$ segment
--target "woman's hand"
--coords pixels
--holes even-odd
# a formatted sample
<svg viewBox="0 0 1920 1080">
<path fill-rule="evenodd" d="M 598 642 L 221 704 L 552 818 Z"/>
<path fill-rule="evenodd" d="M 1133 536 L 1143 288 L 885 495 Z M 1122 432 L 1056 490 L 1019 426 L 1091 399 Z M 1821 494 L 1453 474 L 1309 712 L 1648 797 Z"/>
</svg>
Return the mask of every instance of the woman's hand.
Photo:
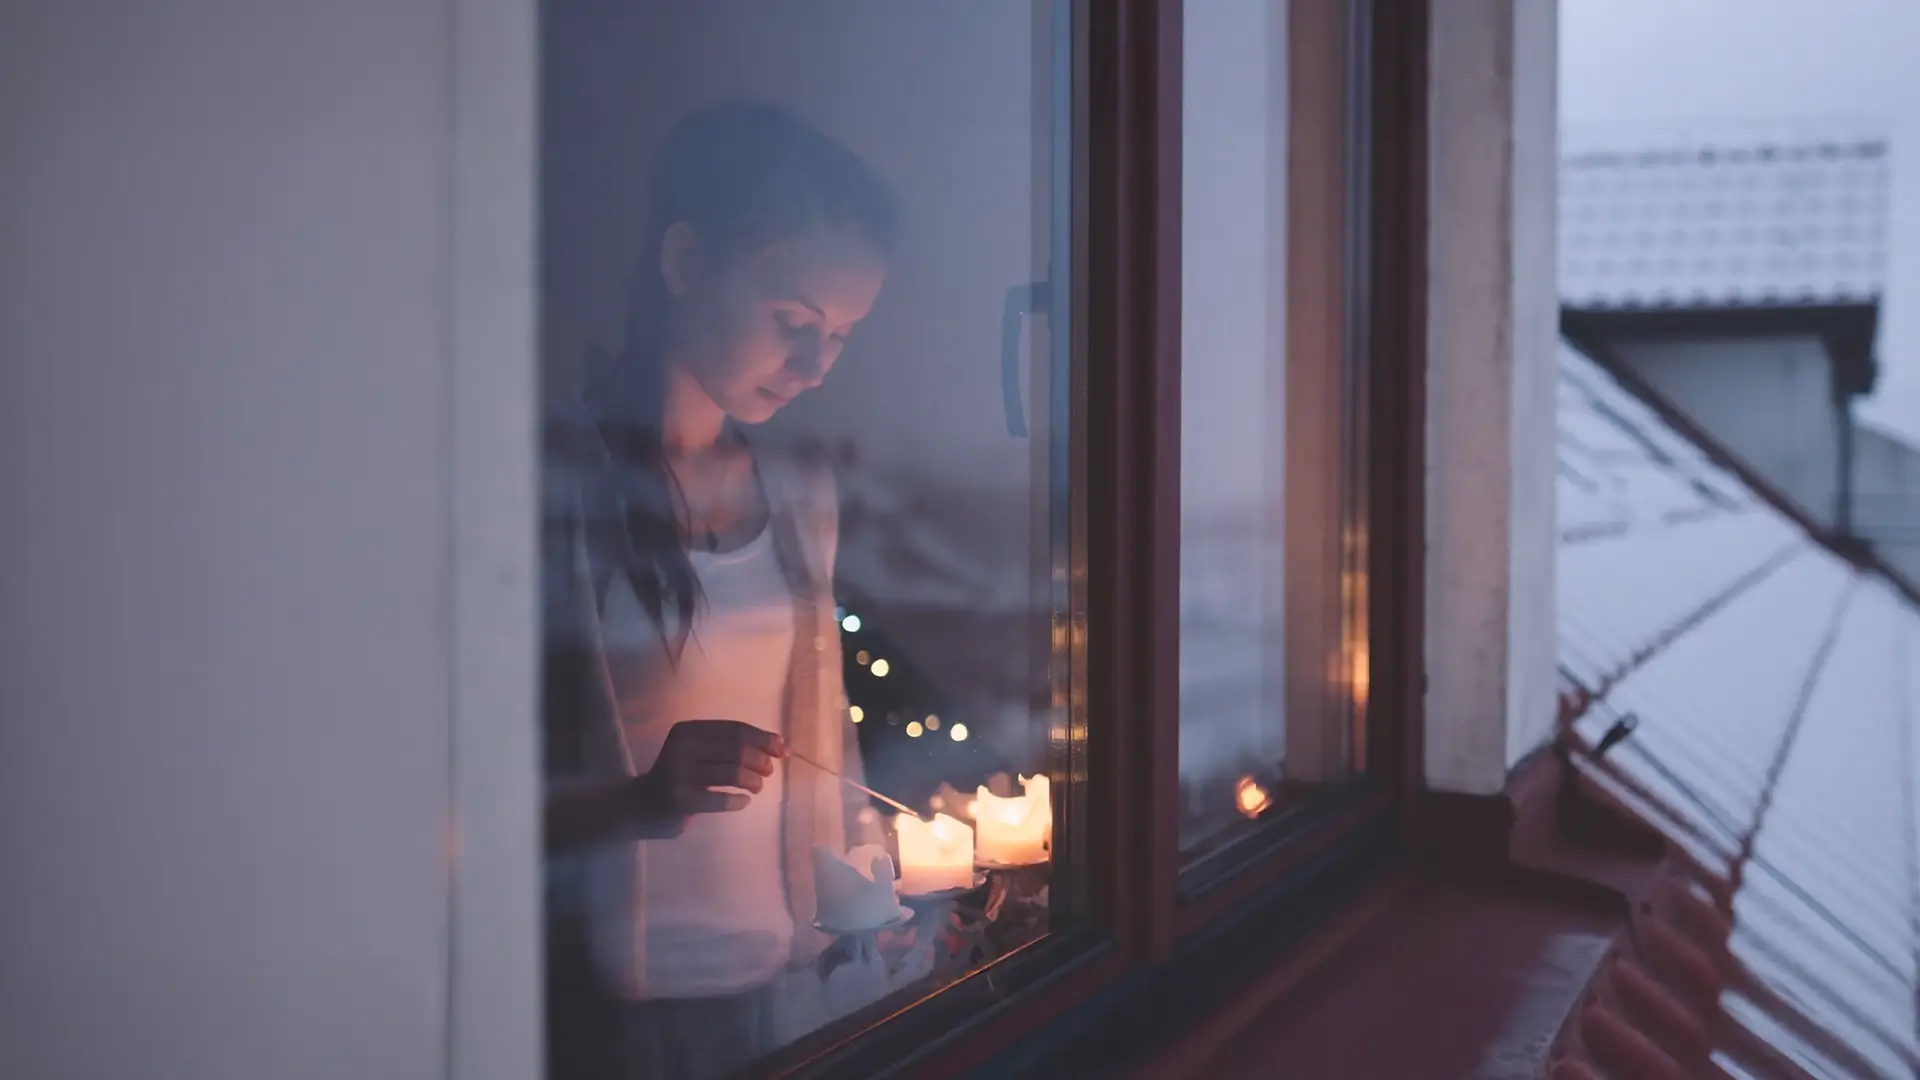
<svg viewBox="0 0 1920 1080">
<path fill-rule="evenodd" d="M 726 720 L 693 720 L 675 724 L 668 732 L 652 769 L 634 780 L 635 803 L 643 825 L 680 824 L 694 814 L 739 811 L 748 805 L 752 795 L 760 792 L 787 751 L 781 736 L 742 722 Z"/>
<path fill-rule="evenodd" d="M 616 781 L 590 780 L 549 785 L 543 818 L 545 848 L 552 855 L 619 839 L 669 839 L 679 834 L 692 814 L 734 811 L 744 808 L 787 753 L 784 741 L 775 734 L 735 721 L 701 720 L 678 723 L 669 730 L 653 769 L 643 776 Z"/>
</svg>

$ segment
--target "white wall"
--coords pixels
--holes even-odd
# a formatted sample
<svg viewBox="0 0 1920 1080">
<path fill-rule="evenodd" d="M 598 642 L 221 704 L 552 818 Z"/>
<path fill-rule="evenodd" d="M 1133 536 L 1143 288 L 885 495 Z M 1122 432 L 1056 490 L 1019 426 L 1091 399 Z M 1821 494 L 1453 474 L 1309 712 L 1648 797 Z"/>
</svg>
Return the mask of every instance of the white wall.
<svg viewBox="0 0 1920 1080">
<path fill-rule="evenodd" d="M 1839 478 L 1840 429 L 1830 390 L 1830 365 L 1824 345 L 1812 338 L 1628 342 L 1618 346 L 1618 357 L 1670 401 L 1815 518 L 1830 525 L 1834 520 Z"/>
<path fill-rule="evenodd" d="M 1489 795 L 1503 789 L 1510 768 L 1552 735 L 1556 696 L 1554 574 L 1557 539 L 1554 477 L 1557 326 L 1554 221 L 1558 172 L 1555 114 L 1557 0 L 1457 0 L 1431 25 L 1428 345 L 1425 765 L 1428 785 L 1442 791 Z"/>
<path fill-rule="evenodd" d="M 489 485 L 530 534 L 532 500 L 508 438 L 492 475 L 454 499 L 455 425 L 452 297 L 481 298 L 489 283 L 454 271 L 455 220 L 480 221 L 455 175 L 454 43 L 512 4 L 443 0 L 338 0 L 325 4 L 29 0 L 0 7 L 0 399 L 0 504 L 7 508 L 0 597 L 0 1076 L 21 1080 L 428 1078 L 447 1075 L 449 992 L 455 667 L 454 613 L 475 608 L 454 586 L 453 512 L 476 522 Z M 497 852 L 532 834 L 530 781 L 499 788 L 500 827 L 466 836 L 469 850 Z M 537 1012 L 501 1009 L 497 1065 L 519 1076 L 537 1059 Z M 491 685 L 505 695 L 493 715 L 529 716 L 532 658 L 530 645 Z M 485 560 L 463 544 L 469 568 L 511 585 L 516 539 Z M 500 950 L 533 980 L 538 952 L 499 932 Z M 495 359 L 512 371 L 514 319 L 501 316 Z M 507 95 L 532 96 L 509 62 L 489 71 Z M 496 122 L 468 132 L 482 147 L 514 132 Z M 491 43 L 531 50 L 530 24 Z M 530 214 L 504 202 L 495 223 Z M 485 150 L 458 159 L 484 172 Z"/>
</svg>

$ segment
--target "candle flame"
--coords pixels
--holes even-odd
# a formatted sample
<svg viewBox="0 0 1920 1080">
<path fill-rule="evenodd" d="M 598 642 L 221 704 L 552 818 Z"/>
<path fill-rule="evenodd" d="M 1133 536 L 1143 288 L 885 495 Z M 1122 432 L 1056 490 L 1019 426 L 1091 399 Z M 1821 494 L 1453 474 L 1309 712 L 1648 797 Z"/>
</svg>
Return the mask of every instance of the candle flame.
<svg viewBox="0 0 1920 1080">
<path fill-rule="evenodd" d="M 1270 806 L 1271 800 L 1269 793 L 1250 776 L 1244 776 L 1237 782 L 1235 790 L 1235 801 L 1239 812 L 1250 818 L 1256 818 Z"/>
</svg>

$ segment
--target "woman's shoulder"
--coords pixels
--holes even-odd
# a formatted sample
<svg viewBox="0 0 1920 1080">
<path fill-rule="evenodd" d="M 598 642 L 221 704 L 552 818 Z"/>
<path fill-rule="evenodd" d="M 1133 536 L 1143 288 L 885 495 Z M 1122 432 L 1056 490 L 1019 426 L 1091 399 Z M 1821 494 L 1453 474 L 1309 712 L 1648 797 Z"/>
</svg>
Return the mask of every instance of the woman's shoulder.
<svg viewBox="0 0 1920 1080">
<path fill-rule="evenodd" d="M 781 448 L 772 451 L 756 450 L 756 461 L 771 505 L 775 512 L 790 515 L 824 552 L 830 565 L 838 542 L 839 520 L 839 499 L 837 477 L 831 464 L 821 456 L 801 449 Z"/>
</svg>

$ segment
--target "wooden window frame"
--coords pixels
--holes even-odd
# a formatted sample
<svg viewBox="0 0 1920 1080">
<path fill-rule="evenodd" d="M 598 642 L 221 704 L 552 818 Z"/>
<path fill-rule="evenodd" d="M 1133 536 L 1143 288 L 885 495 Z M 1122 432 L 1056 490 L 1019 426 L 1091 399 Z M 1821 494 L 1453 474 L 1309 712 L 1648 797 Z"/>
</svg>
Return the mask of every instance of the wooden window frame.
<svg viewBox="0 0 1920 1080">
<path fill-rule="evenodd" d="M 1367 227 L 1367 122 L 1371 6 L 1363 0 L 1307 0 L 1286 5 L 1285 282 L 1285 505 L 1284 655 L 1289 754 L 1363 764 L 1376 756 L 1366 745 L 1371 726 L 1366 701 L 1352 694 L 1352 678 L 1370 618 L 1364 607 L 1350 607 L 1342 591 L 1350 580 L 1367 596 L 1369 427 Z M 1230 840 L 1222 850 L 1190 866 L 1167 822 L 1156 820 L 1150 884 L 1159 918 L 1149 948 L 1155 959 L 1170 956 L 1176 944 L 1244 905 L 1391 808 L 1391 786 L 1362 771 L 1309 805 L 1285 809 Z M 1152 717 L 1155 771 L 1149 780 L 1159 818 L 1177 818 L 1179 789 L 1177 533 L 1170 569 L 1156 564 L 1156 575 L 1173 574 L 1173 605 L 1151 620 L 1165 638 L 1152 654 L 1175 686 L 1173 705 Z M 1158 421 L 1173 431 L 1164 441 L 1173 476 L 1169 516 L 1178 524 L 1178 397 Z M 1162 91 L 1177 104 L 1183 81 L 1175 71 Z M 1168 360 L 1180 385 L 1178 348 Z"/>
<path fill-rule="evenodd" d="M 1115 55 L 1088 57 L 1091 65 L 1111 64 L 1109 109 L 1120 127 L 1089 126 L 1110 156 L 1094 163 L 1102 182 L 1088 193 L 1096 236 L 1112 237 L 1095 261 L 1088 345 L 1101 358 L 1087 387 L 1093 459 L 1111 463 L 1111 472 L 1089 476 L 1089 619 L 1094 629 L 1089 700 L 1096 782 L 1118 888 L 1112 923 L 1138 963 L 1163 964 L 1299 879 L 1337 850 L 1382 834 L 1401 847 L 1414 837 L 1413 807 L 1421 790 L 1424 527 L 1426 52 L 1430 0 L 1296 0 L 1288 5 L 1287 303 L 1288 455 L 1292 461 L 1342 460 L 1347 468 L 1322 471 L 1296 518 L 1296 495 L 1310 470 L 1289 470 L 1288 544 L 1340 545 L 1340 529 L 1356 523 L 1365 540 L 1350 557 L 1366 583 L 1357 608 L 1345 611 L 1339 583 L 1304 578 L 1288 558 L 1289 685 L 1326 680 L 1327 659 L 1358 640 L 1366 650 L 1367 689 L 1354 714 L 1356 752 L 1367 774 L 1342 793 L 1266 824 L 1237 846 L 1252 850 L 1228 874 L 1183 901 L 1179 821 L 1179 651 L 1182 2 L 1136 0 L 1113 5 Z M 1300 611 L 1316 631 L 1310 644 L 1292 637 Z M 1288 715 L 1325 706 L 1289 695 Z M 1339 564 L 1335 551 L 1317 565 Z"/>
<path fill-rule="evenodd" d="M 1182 65 L 1182 0 L 1074 0 L 1074 359 L 1075 385 L 1083 390 L 1075 438 L 1072 725 L 1083 725 L 1091 929 L 1053 933 L 864 1030 L 800 1044 L 753 1067 L 754 1075 L 955 1078 L 977 1069 L 1054 1025 L 1053 1045 L 1075 1037 L 1057 1030 L 1072 1015 L 1079 1030 L 1122 1005 L 1104 1006 L 1123 982 L 1151 969 L 1162 983 L 1208 983 L 1234 927 L 1277 912 L 1296 925 L 1317 909 L 1312 894 L 1348 886 L 1382 847 L 1410 837 L 1420 780 L 1423 528 L 1425 49 L 1430 0 L 1292 0 L 1288 39 L 1288 455 L 1336 452 L 1350 464 L 1306 493 L 1323 510 L 1289 529 L 1288 542 L 1341 543 L 1328 526 L 1363 521 L 1367 538 L 1355 564 L 1367 581 L 1360 608 L 1343 611 L 1339 582 L 1297 582 L 1319 634 L 1313 651 L 1289 646 L 1288 665 L 1323 664 L 1344 626 L 1364 626 L 1371 676 L 1356 747 L 1369 770 L 1344 796 L 1264 824 L 1237 870 L 1183 905 L 1178 827 Z M 1337 423 L 1298 411 L 1346 401 Z"/>
<path fill-rule="evenodd" d="M 1286 192 L 1286 533 L 1287 717 L 1307 719 L 1306 732 L 1349 726 L 1354 761 L 1365 771 L 1318 801 L 1263 822 L 1204 863 L 1187 867 L 1179 846 L 1179 291 L 1178 226 L 1174 225 L 1155 309 L 1169 312 L 1147 380 L 1157 387 L 1151 437 L 1153 498 L 1148 527 L 1154 543 L 1146 570 L 1154 605 L 1131 624 L 1152 637 L 1143 647 L 1153 712 L 1141 719 L 1151 741 L 1141 782 L 1147 792 L 1143 888 L 1153 911 L 1141 938 L 1146 958 L 1164 962 L 1188 940 L 1217 926 L 1387 820 L 1403 838 L 1420 777 L 1420 531 L 1423 527 L 1423 350 L 1424 4 L 1399 0 L 1298 0 L 1288 5 Z M 1178 218 L 1180 78 L 1178 45 L 1158 75 L 1163 160 L 1172 163 L 1160 213 Z M 1177 36 L 1182 4 L 1169 2 L 1161 10 Z M 1341 586 L 1348 574 L 1359 584 L 1356 596 Z"/>
</svg>

